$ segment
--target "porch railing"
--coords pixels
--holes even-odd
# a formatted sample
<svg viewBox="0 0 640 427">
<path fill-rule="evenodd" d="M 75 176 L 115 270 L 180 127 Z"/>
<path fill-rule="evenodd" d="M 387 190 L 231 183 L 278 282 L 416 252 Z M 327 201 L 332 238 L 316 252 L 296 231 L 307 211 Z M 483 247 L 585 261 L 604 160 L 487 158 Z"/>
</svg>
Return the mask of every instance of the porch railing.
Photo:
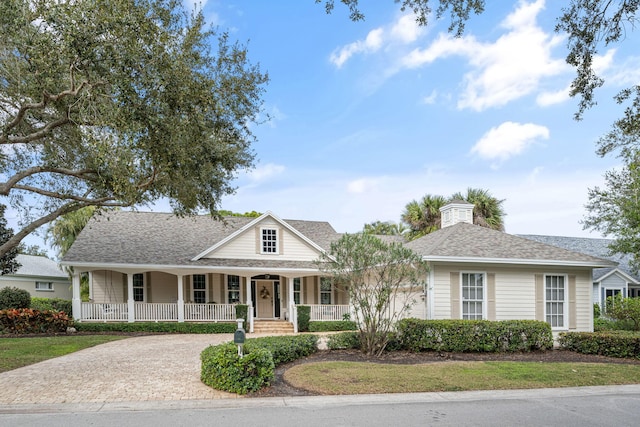
<svg viewBox="0 0 640 427">
<path fill-rule="evenodd" d="M 310 313 L 310 321 L 323 321 L 344 320 L 345 316 L 350 313 L 349 305 L 310 305 L 311 308 Z"/>
<path fill-rule="evenodd" d="M 81 319 L 84 320 L 111 321 L 128 321 L 128 307 L 127 303 L 83 303 L 81 305 Z"/>
<path fill-rule="evenodd" d="M 214 322 L 221 321 L 235 321 L 235 306 L 230 304 L 190 304 L 184 304 L 184 321 Z M 87 303 L 83 302 L 81 305 L 81 321 L 98 321 L 102 322 L 113 321 L 120 321 L 125 322 L 129 320 L 128 315 L 128 303 Z M 136 302 L 134 305 L 134 321 L 178 321 L 178 303 L 146 303 Z"/>
<path fill-rule="evenodd" d="M 178 307 L 176 303 L 135 303 L 135 320 L 154 321 L 178 321 Z"/>
<path fill-rule="evenodd" d="M 231 304 L 184 304 L 184 313 L 185 321 L 231 321 L 235 320 L 235 306 Z"/>
</svg>

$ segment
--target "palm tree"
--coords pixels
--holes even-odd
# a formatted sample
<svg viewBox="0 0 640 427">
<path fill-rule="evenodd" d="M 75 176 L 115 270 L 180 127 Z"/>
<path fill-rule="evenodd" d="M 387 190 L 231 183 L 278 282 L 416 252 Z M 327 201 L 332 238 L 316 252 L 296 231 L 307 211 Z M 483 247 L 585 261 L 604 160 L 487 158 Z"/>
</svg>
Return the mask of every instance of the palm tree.
<svg viewBox="0 0 640 427">
<path fill-rule="evenodd" d="M 459 192 L 452 195 L 450 200 L 463 200 L 474 205 L 473 216 L 473 223 L 480 226 L 500 231 L 504 231 L 504 223 L 503 219 L 505 213 L 502 207 L 504 200 L 499 200 L 491 195 L 489 191 L 484 189 L 467 188 L 466 196 Z"/>
<path fill-rule="evenodd" d="M 401 236 L 408 232 L 409 230 L 406 224 L 402 223 L 403 222 L 397 223 L 390 221 L 385 222 L 379 221 L 375 221 L 371 223 L 365 224 L 363 228 L 363 232 L 376 235 L 392 235 Z"/>
<path fill-rule="evenodd" d="M 414 200 L 407 204 L 402 215 L 402 221 L 408 225 L 410 229 L 408 236 L 410 240 L 416 239 L 439 229 L 441 222 L 440 213 L 439 209 L 446 204 L 447 200 L 443 196 L 426 194 L 419 202 Z"/>
</svg>

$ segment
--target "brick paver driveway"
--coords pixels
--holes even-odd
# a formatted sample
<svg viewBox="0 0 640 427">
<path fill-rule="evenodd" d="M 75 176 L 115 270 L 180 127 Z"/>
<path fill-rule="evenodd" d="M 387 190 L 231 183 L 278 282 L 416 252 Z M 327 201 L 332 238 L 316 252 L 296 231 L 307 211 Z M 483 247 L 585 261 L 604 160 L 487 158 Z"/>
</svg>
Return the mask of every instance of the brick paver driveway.
<svg viewBox="0 0 640 427">
<path fill-rule="evenodd" d="M 163 335 L 134 337 L 103 344 L 74 353 L 10 371 L 0 374 L 0 404 L 80 403 L 85 402 L 113 402 L 231 398 L 237 395 L 214 390 L 200 382 L 200 353 L 205 347 L 234 339 L 231 334 L 190 334 L 186 335 Z"/>
</svg>

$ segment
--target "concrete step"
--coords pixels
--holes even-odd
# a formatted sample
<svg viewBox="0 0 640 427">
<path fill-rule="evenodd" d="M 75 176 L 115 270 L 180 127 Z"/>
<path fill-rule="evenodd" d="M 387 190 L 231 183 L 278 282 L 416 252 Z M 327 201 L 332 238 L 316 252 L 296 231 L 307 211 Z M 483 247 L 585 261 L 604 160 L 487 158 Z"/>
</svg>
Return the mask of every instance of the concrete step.
<svg viewBox="0 0 640 427">
<path fill-rule="evenodd" d="M 254 321 L 254 333 L 271 333 L 276 334 L 293 333 L 294 331 L 293 324 L 289 322 L 285 321 Z"/>
</svg>

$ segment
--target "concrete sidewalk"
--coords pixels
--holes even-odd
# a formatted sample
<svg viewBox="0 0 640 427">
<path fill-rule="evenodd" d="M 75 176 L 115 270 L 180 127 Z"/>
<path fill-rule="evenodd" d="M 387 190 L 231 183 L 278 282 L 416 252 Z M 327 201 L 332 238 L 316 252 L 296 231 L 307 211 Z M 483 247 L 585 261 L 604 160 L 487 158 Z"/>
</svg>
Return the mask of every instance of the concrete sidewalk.
<svg viewBox="0 0 640 427">
<path fill-rule="evenodd" d="M 134 337 L 103 344 L 63 356 L 20 368 L 0 374 L 0 405 L 92 403 L 121 402 L 166 401 L 205 399 L 237 398 L 237 395 L 215 390 L 200 382 L 200 352 L 209 345 L 216 345 L 233 339 L 232 334 L 189 334 L 184 335 L 159 335 Z"/>
</svg>

